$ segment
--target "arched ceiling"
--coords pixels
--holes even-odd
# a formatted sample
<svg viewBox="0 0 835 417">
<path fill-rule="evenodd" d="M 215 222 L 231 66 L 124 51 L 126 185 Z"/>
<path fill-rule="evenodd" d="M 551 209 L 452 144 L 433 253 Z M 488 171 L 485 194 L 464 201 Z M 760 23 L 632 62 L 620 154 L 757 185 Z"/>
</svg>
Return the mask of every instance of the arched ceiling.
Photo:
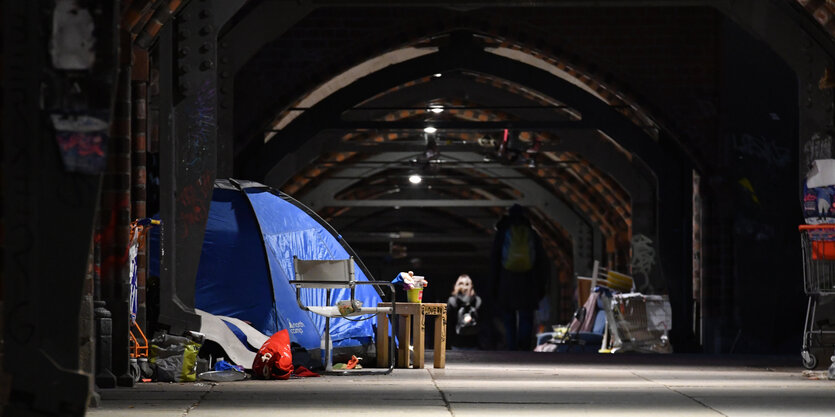
<svg viewBox="0 0 835 417">
<path fill-rule="evenodd" d="M 230 110 L 233 93 L 235 116 L 218 120 L 219 135 L 236 138 L 220 152 L 236 156 L 237 171 L 252 179 L 269 179 L 298 193 L 323 196 L 323 188 L 335 190 L 323 212 L 350 230 L 364 230 L 369 241 L 381 230 L 405 238 L 408 227 L 425 231 L 427 242 L 444 241 L 452 229 L 458 236 L 445 251 L 477 242 L 464 252 L 483 250 L 492 221 L 511 200 L 531 203 L 536 227 L 548 237 L 549 252 L 561 266 L 581 258 L 576 253 L 605 250 L 610 265 L 623 264 L 629 235 L 677 228 L 687 210 L 659 213 L 659 194 L 687 186 L 688 169 L 710 161 L 715 121 L 717 59 L 714 47 L 725 18 L 737 21 L 768 44 L 799 76 L 806 117 L 801 121 L 800 134 L 804 138 L 831 119 L 831 66 L 835 28 L 832 2 L 823 0 L 666 2 L 662 1 L 590 2 L 594 7 L 559 1 L 535 2 L 524 8 L 510 2 L 469 3 L 465 6 L 395 1 L 400 7 L 357 8 L 326 1 L 283 2 L 251 0 L 237 19 L 266 19 L 273 28 L 251 36 L 235 29 L 218 45 L 224 56 L 218 65 L 220 108 Z M 152 44 L 159 29 L 186 1 L 139 1 L 129 2 L 123 23 L 136 36 L 139 48 Z M 397 177 L 423 165 L 449 172 L 426 176 L 437 184 L 426 194 L 403 197 L 398 201 L 418 203 L 399 208 L 374 206 L 389 201 Z M 488 85 L 483 97 L 471 97 L 475 89 L 422 96 L 423 88 L 436 81 L 427 73 L 469 70 L 474 82 Z M 418 130 L 428 114 L 421 107 L 443 104 L 448 110 L 435 118 L 441 131 L 435 138 L 442 157 L 420 161 L 428 143 Z M 338 75 L 405 45 L 418 50 L 435 50 L 371 68 L 346 82 Z M 504 127 L 518 135 L 524 158 L 511 164 L 491 145 Z M 341 188 L 332 188 L 346 167 L 359 168 L 376 156 L 389 165 L 376 170 L 369 177 L 353 178 Z M 635 21 L 676 37 L 672 42 L 656 41 L 654 30 L 642 30 L 619 37 Z M 660 238 L 659 245 L 679 246 L 667 266 L 686 264 L 686 247 Z M 413 5 L 434 11 L 431 20 L 413 12 Z M 641 71 L 641 61 L 662 67 L 657 71 Z M 603 5 L 613 18 L 588 19 L 601 11 Z M 265 7 L 291 12 L 271 14 L 254 13 Z M 684 89 L 675 89 L 681 73 L 688 74 Z M 320 87 L 332 82 L 333 89 L 314 98 Z M 461 41 L 453 32 L 464 32 L 476 40 Z M 681 202 L 682 193 L 673 193 L 667 201 Z M 576 38 L 576 23 L 589 35 Z M 658 55 L 675 57 L 668 62 L 659 62 Z M 683 283 L 677 292 L 680 297 L 689 287 Z M 775 11 L 800 11 L 777 17 Z M 507 105 L 515 99 L 528 104 Z"/>
<path fill-rule="evenodd" d="M 632 225 L 634 195 L 646 218 L 656 218 L 652 201 L 657 183 L 635 176 L 633 165 L 647 159 L 657 164 L 658 130 L 638 105 L 629 105 L 588 77 L 580 77 L 519 46 L 469 32 L 456 31 L 416 43 L 428 51 L 409 52 L 384 65 L 362 64 L 369 72 L 351 75 L 348 81 L 329 81 L 272 116 L 256 165 L 249 164 L 272 185 L 280 186 L 347 230 L 346 234 L 359 242 L 390 243 L 404 231 L 412 237 L 416 230 L 431 230 L 440 217 L 453 224 L 470 226 L 466 236 L 482 236 L 477 241 L 489 240 L 493 223 L 507 205 L 517 201 L 533 208 L 551 257 L 562 270 L 585 269 L 594 257 L 627 269 Z M 620 164 L 598 166 L 585 155 L 590 149 L 576 146 L 576 140 L 596 144 L 594 155 L 611 153 L 621 160 Z M 603 128 L 634 146 L 644 147 L 640 158 L 611 137 L 598 132 Z M 358 219 L 394 217 L 399 212 L 401 219 L 369 228 Z M 418 171 L 426 177 L 419 187 L 406 183 L 407 174 Z M 412 216 L 404 207 L 426 207 L 432 216 Z M 428 135 L 421 131 L 428 123 L 441 129 Z M 471 248 L 486 256 L 484 244 Z M 643 232 L 655 236 L 652 223 Z M 363 236 L 352 228 L 365 229 Z M 554 213 L 553 206 L 564 207 Z"/>
<path fill-rule="evenodd" d="M 591 258 L 619 268 L 629 261 L 629 236 L 645 233 L 657 244 L 668 276 L 681 281 L 675 290 L 678 317 L 689 321 L 689 210 L 686 206 L 692 168 L 712 164 L 712 153 L 724 138 L 718 137 L 717 104 L 721 96 L 722 46 L 728 26 L 737 23 L 778 55 L 800 79 L 800 99 L 807 107 L 798 132 L 804 138 L 831 119 L 831 83 L 822 69 L 832 64 L 831 32 L 831 5 L 819 0 L 778 1 L 616 2 L 533 2 L 522 7 L 516 2 L 455 3 L 394 1 L 359 5 L 327 1 L 280 2 L 252 0 L 222 33 L 218 48 L 218 105 L 228 113 L 218 120 L 218 136 L 233 139 L 218 145 L 219 155 L 235 155 L 236 174 L 280 186 L 284 185 L 325 204 L 320 209 L 351 232 L 363 230 L 371 240 L 382 228 L 405 239 L 410 229 L 433 233 L 455 231 L 459 248 L 490 234 L 490 222 L 512 201 L 532 206 L 535 224 L 548 238 L 549 251 L 556 262 L 581 270 Z M 456 72 L 472 74 L 472 82 L 490 86 L 476 98 L 469 87 L 422 97 L 419 93 L 435 81 L 430 74 Z M 430 114 L 420 108 L 443 104 L 448 110 L 433 117 L 440 131 L 434 138 L 440 157 L 420 130 Z M 154 28 L 149 11 L 176 10 L 178 1 L 146 3 L 131 27 Z M 394 181 L 415 168 L 429 169 L 424 189 L 399 187 Z M 522 155 L 495 149 L 496 133 L 508 129 Z M 346 169 L 358 169 L 374 158 L 378 166 L 365 177 L 340 180 Z M 231 161 L 220 161 L 218 172 L 231 172 Z M 425 239 L 444 241 L 436 234 Z M 261 26 L 242 24 L 261 20 Z M 506 108 L 514 100 L 526 102 Z"/>
<path fill-rule="evenodd" d="M 417 19 L 408 8 L 353 9 L 314 4 L 251 56 L 251 61 L 237 63 L 235 94 L 250 98 L 250 105 L 235 101 L 235 164 L 241 176 L 263 180 L 300 195 L 318 196 L 310 201 L 326 201 L 320 209 L 338 224 L 373 224 L 376 219 L 399 210 L 405 223 L 430 229 L 431 218 L 445 217 L 445 223 L 468 226 L 471 235 L 490 233 L 490 218 L 498 216 L 510 201 L 532 198 L 541 228 L 561 237 L 562 245 L 554 237 L 553 256 L 577 264 L 578 254 L 622 266 L 629 260 L 629 236 L 645 235 L 659 248 L 659 256 L 670 276 L 687 277 L 689 208 L 668 202 L 686 202 L 692 169 L 714 164 L 717 119 L 715 111 L 721 71 L 717 43 L 729 21 L 751 22 L 745 5 L 722 5 L 719 2 L 688 3 L 686 7 L 623 7 L 622 19 L 590 20 L 594 7 L 532 7 L 524 10 L 479 6 L 465 9 L 427 8 L 439 12 L 432 19 Z M 508 186 L 510 178 L 468 165 L 467 167 L 420 161 L 428 140 L 420 131 L 429 116 L 440 130 L 434 137 L 442 158 L 464 151 L 501 164 L 501 155 L 491 146 L 507 127 L 534 164 L 504 165 L 536 192 L 519 194 L 519 187 Z M 427 197 L 394 208 L 381 206 L 413 199 L 394 183 L 422 164 L 443 169 L 445 176 L 426 177 L 424 185 L 436 181 Z M 361 167 L 371 156 L 382 157 L 387 167 L 334 189 L 344 167 Z M 572 37 L 571 15 L 591 25 L 584 34 L 601 34 L 598 42 Z M 537 193 L 548 194 L 574 214 L 573 221 L 555 213 Z M 472 75 L 465 86 L 448 81 L 453 78 L 436 79 L 430 74 L 455 72 Z M 641 21 L 653 28 L 616 40 L 630 28 L 620 22 Z M 373 59 L 410 47 L 412 54 L 372 65 Z M 804 67 L 782 46 L 765 37 L 794 68 Z M 341 75 L 365 64 L 372 68 L 340 80 Z M 656 31 L 673 36 L 672 40 L 649 41 Z M 442 104 L 443 114 L 430 114 L 424 108 Z M 274 68 L 275 73 L 259 76 L 252 68 Z M 438 92 L 433 86 L 447 79 L 446 91 Z M 636 62 L 658 67 L 646 72 Z M 673 56 L 670 62 L 659 62 L 658 56 Z M 471 40 L 447 35 L 467 33 Z"/>
</svg>

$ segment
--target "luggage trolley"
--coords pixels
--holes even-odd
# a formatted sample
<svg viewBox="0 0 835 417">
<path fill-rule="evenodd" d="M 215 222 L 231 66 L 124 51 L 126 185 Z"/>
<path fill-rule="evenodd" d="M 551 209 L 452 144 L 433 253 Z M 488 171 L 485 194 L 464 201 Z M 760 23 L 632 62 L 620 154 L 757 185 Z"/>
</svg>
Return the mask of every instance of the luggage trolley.
<svg viewBox="0 0 835 417">
<path fill-rule="evenodd" d="M 153 373 L 148 363 L 149 353 L 149 342 L 143 331 L 136 320 L 138 307 L 138 269 L 137 258 L 140 248 L 145 246 L 146 228 L 161 225 L 160 220 L 145 218 L 136 220 L 131 223 L 130 239 L 128 251 L 130 283 L 130 325 L 129 332 L 130 366 L 129 370 L 134 382 L 138 382 L 144 377 L 150 378 Z"/>
<path fill-rule="evenodd" d="M 803 366 L 808 369 L 814 369 L 817 364 L 817 357 L 810 350 L 814 339 L 820 347 L 823 334 L 835 334 L 835 330 L 823 330 L 819 325 L 817 329 L 815 316 L 819 296 L 835 295 L 835 224 L 820 224 L 818 225 L 799 225 L 803 259 L 804 287 L 805 292 L 808 296 L 807 310 L 805 319 L 802 349 Z"/>
</svg>

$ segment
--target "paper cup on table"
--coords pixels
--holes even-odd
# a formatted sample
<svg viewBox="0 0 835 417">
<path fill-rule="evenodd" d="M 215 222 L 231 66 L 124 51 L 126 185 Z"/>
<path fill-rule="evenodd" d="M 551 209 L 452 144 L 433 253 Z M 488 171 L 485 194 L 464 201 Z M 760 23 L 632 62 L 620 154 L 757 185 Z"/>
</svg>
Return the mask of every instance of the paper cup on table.
<svg viewBox="0 0 835 417">
<path fill-rule="evenodd" d="M 413 288 L 415 289 L 411 289 L 407 290 L 407 298 L 408 302 L 415 303 L 421 303 L 422 301 L 422 296 L 423 288 Z"/>
</svg>

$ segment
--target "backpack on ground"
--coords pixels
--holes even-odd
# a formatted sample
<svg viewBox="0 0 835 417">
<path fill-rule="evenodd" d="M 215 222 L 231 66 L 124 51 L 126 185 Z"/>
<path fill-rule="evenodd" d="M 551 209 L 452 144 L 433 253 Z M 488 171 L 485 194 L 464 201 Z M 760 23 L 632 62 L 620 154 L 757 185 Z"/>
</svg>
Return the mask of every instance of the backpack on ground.
<svg viewBox="0 0 835 417">
<path fill-rule="evenodd" d="M 533 267 L 535 255 L 532 230 L 525 225 L 513 225 L 506 230 L 502 251 L 502 264 L 505 269 L 514 272 L 527 272 Z"/>
</svg>

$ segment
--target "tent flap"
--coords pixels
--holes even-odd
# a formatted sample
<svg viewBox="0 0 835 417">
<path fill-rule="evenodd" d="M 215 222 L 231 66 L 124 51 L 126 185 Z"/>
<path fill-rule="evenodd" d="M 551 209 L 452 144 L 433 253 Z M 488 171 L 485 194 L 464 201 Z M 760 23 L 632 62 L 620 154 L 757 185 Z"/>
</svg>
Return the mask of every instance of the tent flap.
<svg viewBox="0 0 835 417">
<path fill-rule="evenodd" d="M 256 214 L 268 255 L 269 265 L 276 290 L 280 289 L 279 278 L 283 278 L 285 283 L 294 276 L 292 256 L 308 260 L 346 259 L 350 256 L 335 237 L 316 220 L 291 203 L 270 192 L 255 188 L 249 188 L 246 194 Z M 349 346 L 359 344 L 359 340 L 373 337 L 377 317 L 372 317 L 367 320 L 358 321 L 342 319 L 331 319 L 331 335 L 335 346 Z M 365 305 L 375 305 L 382 300 L 372 286 L 358 286 L 354 296 Z M 302 291 L 302 301 L 307 305 L 325 305 L 325 291 L 311 289 Z M 332 290 L 330 303 L 350 298 L 350 291 L 344 290 Z M 309 315 L 320 333 L 324 330 L 324 318 L 314 314 Z M 356 279 L 362 281 L 368 280 L 362 269 L 356 266 Z M 297 308 L 294 289 L 288 285 L 292 292 L 295 308 Z M 278 309 L 283 308 L 277 303 Z"/>
</svg>

